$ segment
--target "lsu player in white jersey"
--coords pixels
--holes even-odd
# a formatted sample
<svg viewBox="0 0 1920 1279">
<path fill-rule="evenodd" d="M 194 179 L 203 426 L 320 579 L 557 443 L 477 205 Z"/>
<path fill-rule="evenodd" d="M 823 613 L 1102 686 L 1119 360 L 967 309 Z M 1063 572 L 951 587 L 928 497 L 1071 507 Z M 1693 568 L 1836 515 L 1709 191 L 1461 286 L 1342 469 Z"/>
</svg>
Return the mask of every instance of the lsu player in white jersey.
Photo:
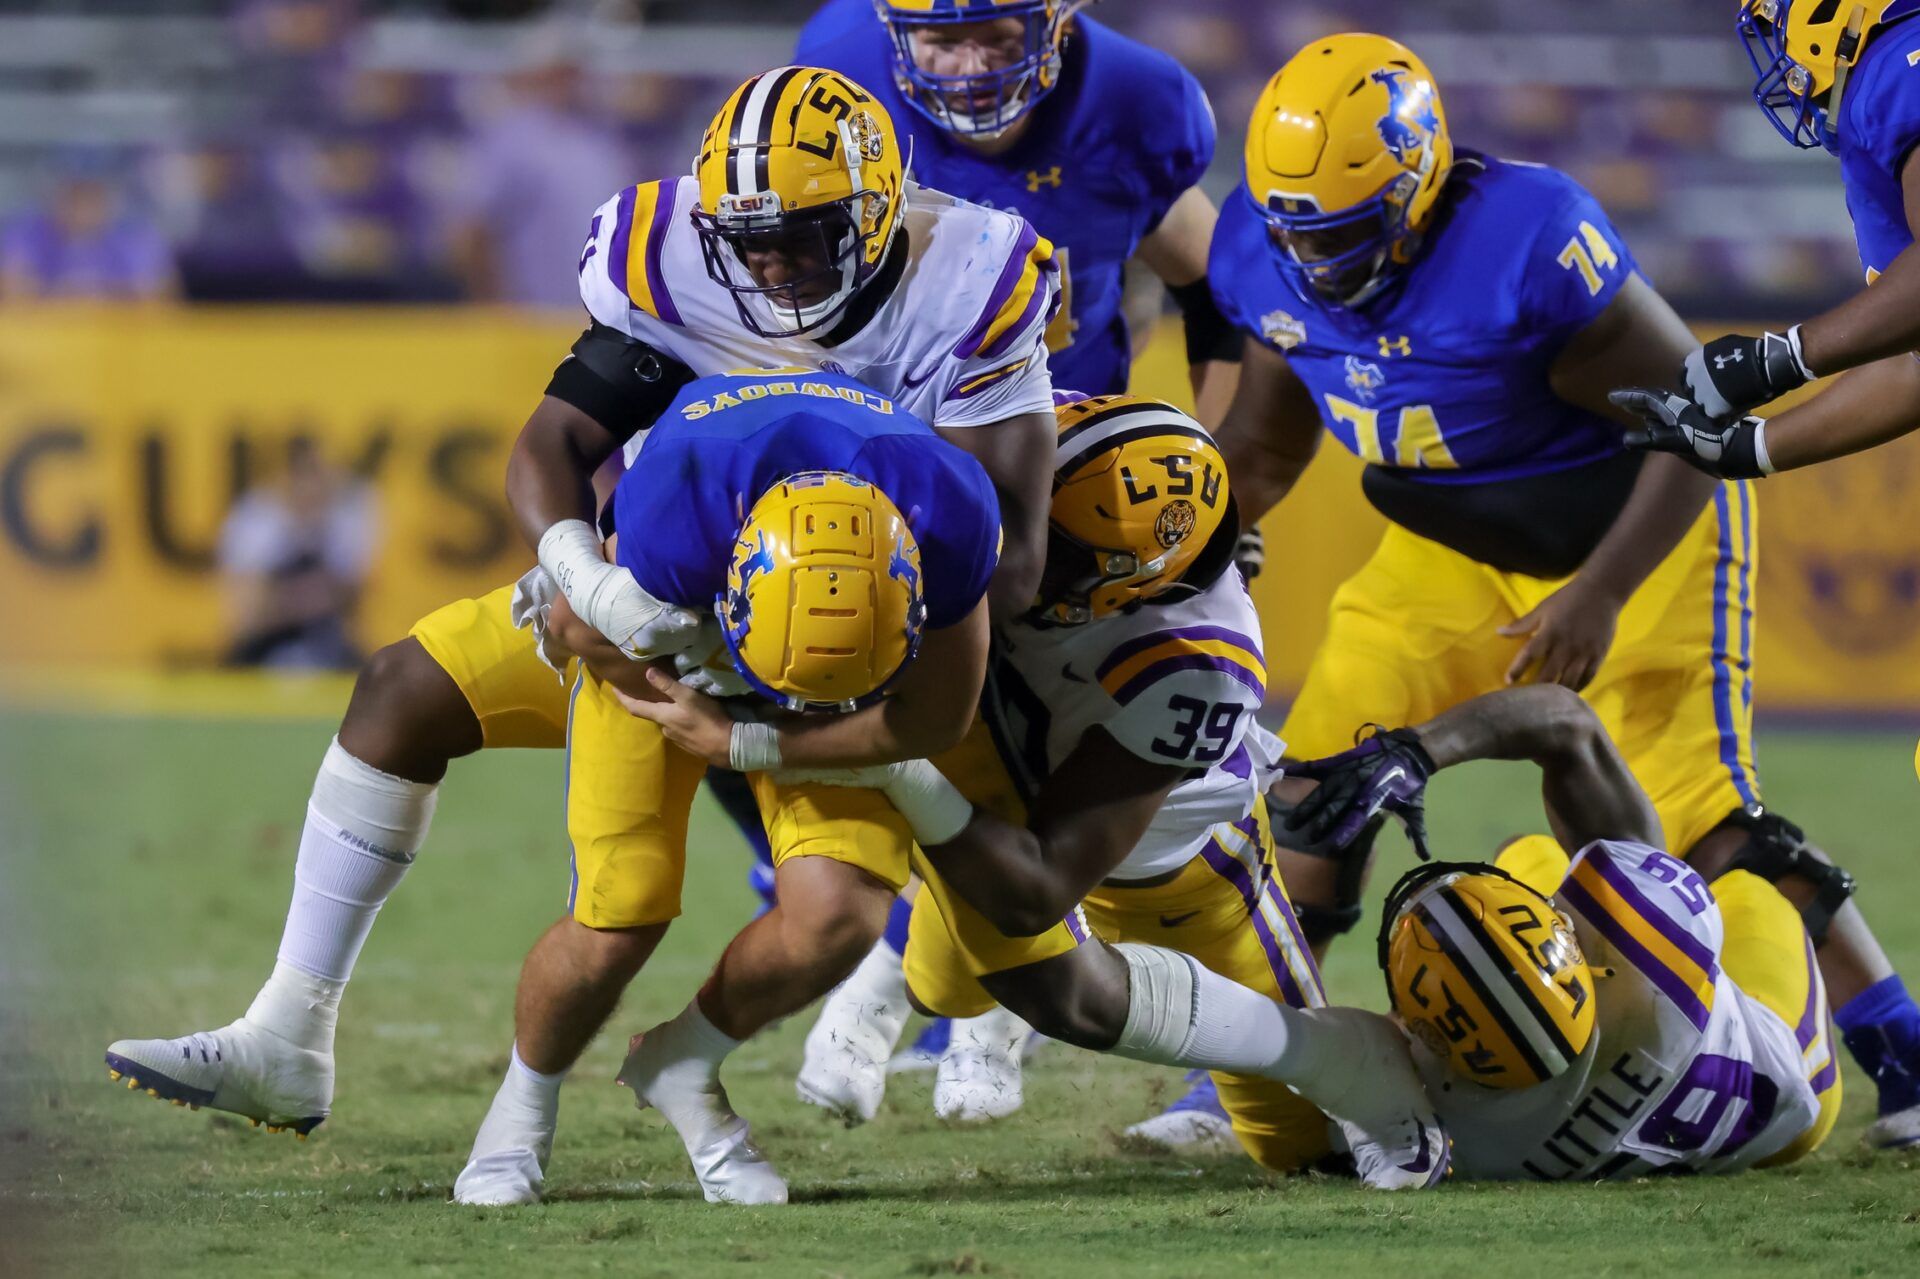
<svg viewBox="0 0 1920 1279">
<path fill-rule="evenodd" d="M 577 266 L 591 324 L 559 367 L 515 444 L 506 475 L 510 505 L 541 566 L 518 584 L 438 609 L 369 660 L 317 779 L 300 840 L 292 901 L 273 973 L 245 1016 L 219 1029 L 171 1039 L 117 1040 L 107 1066 L 160 1098 L 203 1104 L 306 1135 L 332 1109 L 334 1033 L 341 997 L 377 913 L 422 848 L 449 761 L 486 747 L 560 748 L 569 742 L 569 686 L 542 662 L 536 620 L 557 591 L 585 623 L 634 659 L 684 654 L 716 632 L 710 617 L 648 596 L 629 571 L 604 557 L 593 476 L 662 412 L 691 377 L 756 365 L 826 370 L 856 377 L 982 462 L 999 499 L 1005 544 L 988 595 L 997 615 L 1031 602 L 1045 554 L 1045 520 L 1054 424 L 1043 334 L 1059 300 L 1052 246 L 1019 219 L 912 186 L 887 112 L 856 84 L 831 71 L 785 66 L 751 78 L 731 95 L 705 133 L 693 176 L 636 184 L 597 212 Z M 519 1045 L 505 1085 L 540 1091 L 576 1058 L 656 945 L 679 904 L 637 892 L 579 894 L 529 955 L 526 974 L 542 991 L 539 1034 Z M 575 752 L 568 785 L 569 831 L 583 875 L 599 863 L 683 857 L 691 783 L 656 731 L 617 710 L 587 717 L 597 740 Z M 928 723 L 929 749 L 953 726 Z"/>
<path fill-rule="evenodd" d="M 1270 874 L 1264 790 L 1276 774 L 1282 744 L 1254 722 L 1266 690 L 1258 616 L 1231 558 L 1238 526 L 1225 467 L 1204 428 L 1169 405 L 1116 395 L 1061 408 L 1049 557 L 1035 609 L 1000 630 L 974 753 L 888 769 L 883 789 L 912 827 L 934 872 L 914 908 L 903 968 L 868 958 L 823 1014 L 838 1049 L 816 1065 L 841 1072 L 839 1093 L 877 1105 L 887 1061 L 911 1003 L 942 1016 L 974 1017 L 1001 1002 L 1046 1034 L 1097 1051 L 1212 1071 L 1240 1142 L 1265 1167 L 1295 1170 L 1329 1152 L 1328 1114 L 1338 1118 L 1368 1184 L 1394 1188 L 1435 1184 L 1447 1171 L 1445 1136 L 1426 1104 L 1394 1089 L 1418 1087 L 1403 1038 L 1383 1017 L 1353 1009 L 1328 1009 L 1313 958 L 1278 880 Z M 1074 944 L 1050 944 L 1063 916 Z"/>
<path fill-rule="evenodd" d="M 1724 1172 L 1789 1163 L 1821 1145 L 1839 1115 L 1841 1084 L 1825 989 L 1800 913 L 1771 883 L 1745 870 L 1728 871 L 1711 884 L 1662 848 L 1655 811 L 1588 704 L 1563 687 L 1537 686 L 1485 694 L 1412 729 L 1378 734 L 1351 752 L 1294 771 L 1322 779 L 1299 808 L 1310 825 L 1338 840 L 1382 808 L 1417 820 L 1429 773 L 1475 759 L 1528 759 L 1539 765 L 1557 838 L 1533 835 L 1510 843 L 1493 864 L 1431 863 L 1414 868 L 1388 895 L 1378 950 L 1394 1009 L 1412 1031 L 1426 1091 L 1453 1134 L 1455 1167 L 1469 1178 L 1553 1180 L 1631 1178 L 1662 1170 Z"/>
</svg>

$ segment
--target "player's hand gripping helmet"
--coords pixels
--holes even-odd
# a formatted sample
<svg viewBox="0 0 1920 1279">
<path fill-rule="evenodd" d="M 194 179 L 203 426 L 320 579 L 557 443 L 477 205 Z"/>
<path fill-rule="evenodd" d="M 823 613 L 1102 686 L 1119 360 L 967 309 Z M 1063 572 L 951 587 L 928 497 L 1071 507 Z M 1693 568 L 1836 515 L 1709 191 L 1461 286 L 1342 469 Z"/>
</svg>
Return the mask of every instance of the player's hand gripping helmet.
<svg viewBox="0 0 1920 1279">
<path fill-rule="evenodd" d="M 1495 1088 L 1523 1088 L 1549 1080 L 1570 1068 L 1587 1047 L 1594 1030 L 1594 985 L 1571 922 L 1545 897 L 1491 864 L 1427 863 L 1404 876 L 1387 895 L 1378 946 L 1392 1007 L 1419 1040 L 1464 1078 Z"/>
<path fill-rule="evenodd" d="M 1046 565 L 1033 613 L 1038 621 L 1074 626 L 1172 592 L 1189 594 L 1207 588 L 1229 564 L 1238 531 L 1225 464 L 1206 429 L 1169 403 L 1115 395 L 1078 400 L 1057 408 L 1056 465 Z"/>
<path fill-rule="evenodd" d="M 740 675 L 757 692 L 790 710 L 852 710 L 872 702 L 909 662 L 917 650 L 925 618 L 919 547 L 906 521 L 890 499 L 871 484 L 849 473 L 824 471 L 797 474 L 773 486 L 756 501 L 737 536 L 725 588 L 716 605 L 726 646 Z"/>
<path fill-rule="evenodd" d="M 1003 134 L 1031 110 L 1059 80 L 1061 47 L 1068 17 L 1091 0 L 873 0 L 893 42 L 895 79 L 903 98 L 940 127 L 960 136 L 987 140 Z M 987 62 L 972 67 L 941 58 L 941 48 L 960 27 L 1018 18 L 1022 28 L 1016 33 L 1009 27 L 1002 41 L 990 32 L 982 42 L 991 47 Z"/>
<path fill-rule="evenodd" d="M 1257 100 L 1246 139 L 1245 193 L 1266 220 L 1273 250 L 1288 284 L 1304 299 L 1337 309 L 1359 307 L 1382 290 L 1415 253 L 1453 162 L 1454 148 L 1435 83 L 1424 62 L 1397 41 L 1371 34 L 1338 34 L 1308 45 L 1276 73 Z"/>
<path fill-rule="evenodd" d="M 709 276 L 732 294 L 744 324 L 763 337 L 790 337 L 815 332 L 831 324 L 884 262 L 903 213 L 903 163 L 893 124 L 885 108 L 851 80 L 829 70 L 789 66 L 756 75 L 736 90 L 706 129 L 695 168 L 701 198 L 693 215 Z"/>
<path fill-rule="evenodd" d="M 1740 0 L 1737 26 L 1756 74 L 1755 99 L 1779 132 L 1796 147 L 1838 149 L 1837 123 L 1847 79 L 1874 27 L 1920 10 L 1912 0 Z"/>
</svg>

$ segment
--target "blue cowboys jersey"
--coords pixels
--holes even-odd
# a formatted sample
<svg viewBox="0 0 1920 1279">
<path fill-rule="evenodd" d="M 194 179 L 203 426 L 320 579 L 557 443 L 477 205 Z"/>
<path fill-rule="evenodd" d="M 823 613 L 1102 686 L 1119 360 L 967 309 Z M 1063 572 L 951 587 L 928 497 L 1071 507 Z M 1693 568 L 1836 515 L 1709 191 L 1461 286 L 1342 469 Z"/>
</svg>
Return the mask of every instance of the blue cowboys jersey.
<svg viewBox="0 0 1920 1279">
<path fill-rule="evenodd" d="M 873 484 L 900 509 L 920 546 L 928 627 L 951 626 L 966 617 L 983 598 L 997 561 L 1000 539 L 998 499 L 984 470 L 968 453 L 942 440 L 931 428 L 876 391 L 847 377 L 808 370 L 772 370 L 704 377 L 689 383 L 651 429 L 612 497 L 618 561 L 655 598 L 705 610 L 724 589 L 731 553 L 747 512 L 769 487 L 799 472 L 830 470 L 850 473 Z"/>
<path fill-rule="evenodd" d="M 1055 243 L 1065 305 L 1047 333 L 1053 384 L 1094 395 L 1126 391 L 1132 350 L 1121 306 L 1125 263 L 1178 197 L 1199 180 L 1211 160 L 1216 135 L 1211 109 L 1198 82 L 1169 57 L 1079 15 L 1065 45 L 1060 82 L 1035 110 L 1027 133 L 1011 150 L 991 157 L 972 153 L 902 99 L 894 80 L 892 42 L 868 0 L 831 0 L 803 32 L 794 60 L 840 71 L 880 98 L 908 143 L 915 180 L 968 201 L 1018 214 Z M 864 11 L 865 22 L 853 24 L 853 9 Z"/>
<path fill-rule="evenodd" d="M 1235 324 L 1281 354 L 1311 392 L 1327 428 L 1344 446 L 1367 462 L 1419 472 L 1416 479 L 1480 483 L 1543 474 L 1593 462 L 1622 449 L 1618 425 L 1557 398 L 1549 383 L 1549 368 L 1571 338 L 1599 315 L 1636 268 L 1631 254 L 1592 196 L 1558 170 L 1461 152 L 1421 254 L 1388 291 L 1356 313 L 1331 310 L 1294 292 L 1278 268 L 1264 219 L 1243 188 L 1226 201 L 1212 244 L 1208 271 L 1217 303 Z"/>
<path fill-rule="evenodd" d="M 1839 158 L 1848 207 L 1853 221 L 1860 260 L 1870 283 L 1914 240 L 1906 216 L 1900 170 L 1920 139 L 1920 19 L 1903 20 L 1877 33 L 1846 86 L 1839 124 Z"/>
</svg>

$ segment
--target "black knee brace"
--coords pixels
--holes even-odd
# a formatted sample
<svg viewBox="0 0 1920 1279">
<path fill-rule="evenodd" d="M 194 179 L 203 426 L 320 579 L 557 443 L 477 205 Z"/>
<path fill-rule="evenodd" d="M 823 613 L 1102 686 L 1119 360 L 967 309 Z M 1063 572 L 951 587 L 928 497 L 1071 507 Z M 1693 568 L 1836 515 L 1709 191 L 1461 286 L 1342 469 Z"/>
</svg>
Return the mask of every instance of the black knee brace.
<svg viewBox="0 0 1920 1279">
<path fill-rule="evenodd" d="M 1337 863 L 1334 901 L 1328 906 L 1293 900 L 1293 911 L 1309 946 L 1320 946 L 1351 930 L 1362 917 L 1361 895 L 1365 873 L 1371 859 L 1373 843 L 1386 818 L 1384 813 L 1369 821 L 1356 838 L 1344 847 L 1304 841 L 1297 833 L 1286 831 L 1284 821 L 1292 806 L 1268 792 L 1266 799 L 1269 822 L 1276 841 L 1292 851 Z"/>
<path fill-rule="evenodd" d="M 1834 915 L 1857 890 L 1854 875 L 1816 855 L 1798 826 L 1778 815 L 1757 806 L 1731 814 L 1722 825 L 1745 829 L 1749 839 L 1728 864 L 1727 870 L 1745 870 L 1777 885 L 1783 877 L 1795 876 L 1813 885 L 1814 897 L 1800 909 L 1803 924 L 1816 947 L 1824 943 Z"/>
</svg>

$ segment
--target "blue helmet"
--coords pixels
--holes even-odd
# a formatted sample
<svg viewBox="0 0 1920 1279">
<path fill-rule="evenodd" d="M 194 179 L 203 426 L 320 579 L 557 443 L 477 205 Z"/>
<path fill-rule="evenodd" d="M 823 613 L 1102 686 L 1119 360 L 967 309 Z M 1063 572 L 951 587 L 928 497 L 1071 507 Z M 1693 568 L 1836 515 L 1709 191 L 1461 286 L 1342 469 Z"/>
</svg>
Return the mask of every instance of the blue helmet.
<svg viewBox="0 0 1920 1279">
<path fill-rule="evenodd" d="M 893 42 L 895 79 L 904 99 L 936 125 L 959 136 L 989 140 L 1002 134 L 1030 112 L 1058 81 L 1061 63 L 1060 47 L 1068 17 L 1091 0 L 872 0 Z M 1013 61 L 1004 67 L 963 74 L 937 74 L 920 68 L 913 48 L 915 32 L 1018 18 L 1023 27 Z"/>
</svg>

